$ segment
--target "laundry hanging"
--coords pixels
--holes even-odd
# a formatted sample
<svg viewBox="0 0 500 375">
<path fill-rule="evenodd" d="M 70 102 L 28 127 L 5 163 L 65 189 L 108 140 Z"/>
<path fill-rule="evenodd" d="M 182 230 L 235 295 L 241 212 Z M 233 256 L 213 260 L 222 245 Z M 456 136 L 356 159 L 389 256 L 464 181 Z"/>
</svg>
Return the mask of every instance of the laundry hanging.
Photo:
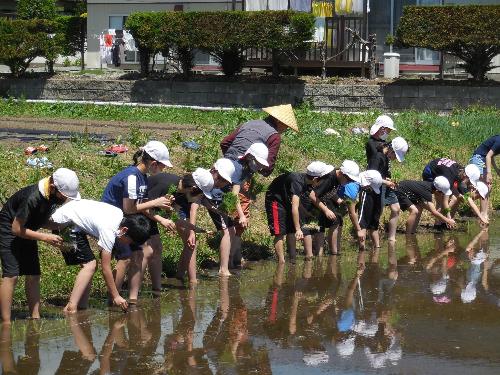
<svg viewBox="0 0 500 375">
<path fill-rule="evenodd" d="M 267 10 L 267 0 L 246 0 L 245 3 L 245 10 L 248 11 L 260 11 Z"/>
<path fill-rule="evenodd" d="M 290 9 L 292 10 L 304 12 L 311 12 L 311 0 L 290 0 Z"/>
<path fill-rule="evenodd" d="M 268 0 L 268 9 L 271 10 L 288 10 L 288 0 Z"/>
<path fill-rule="evenodd" d="M 335 3 L 335 13 L 338 15 L 343 15 L 351 13 L 353 8 L 353 0 L 336 0 Z"/>
</svg>

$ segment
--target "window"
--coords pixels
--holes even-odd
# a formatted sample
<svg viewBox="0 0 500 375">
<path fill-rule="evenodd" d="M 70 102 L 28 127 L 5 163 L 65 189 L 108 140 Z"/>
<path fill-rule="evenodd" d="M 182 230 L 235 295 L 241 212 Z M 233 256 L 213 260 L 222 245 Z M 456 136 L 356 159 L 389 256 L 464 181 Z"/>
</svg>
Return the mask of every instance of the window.
<svg viewBox="0 0 500 375">
<path fill-rule="evenodd" d="M 113 29 L 122 30 L 128 17 L 129 16 L 123 15 L 112 15 L 114 16 L 109 16 L 109 29 Z"/>
</svg>

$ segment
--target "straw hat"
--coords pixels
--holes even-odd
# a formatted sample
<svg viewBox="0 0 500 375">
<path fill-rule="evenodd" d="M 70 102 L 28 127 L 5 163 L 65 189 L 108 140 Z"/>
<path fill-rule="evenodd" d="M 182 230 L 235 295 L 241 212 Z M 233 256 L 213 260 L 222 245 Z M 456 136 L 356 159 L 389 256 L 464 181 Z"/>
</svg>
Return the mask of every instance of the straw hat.
<svg viewBox="0 0 500 375">
<path fill-rule="evenodd" d="M 299 131 L 295 116 L 291 105 L 289 103 L 285 105 L 281 105 L 263 108 L 262 110 L 281 122 L 290 128 L 297 132 Z"/>
</svg>

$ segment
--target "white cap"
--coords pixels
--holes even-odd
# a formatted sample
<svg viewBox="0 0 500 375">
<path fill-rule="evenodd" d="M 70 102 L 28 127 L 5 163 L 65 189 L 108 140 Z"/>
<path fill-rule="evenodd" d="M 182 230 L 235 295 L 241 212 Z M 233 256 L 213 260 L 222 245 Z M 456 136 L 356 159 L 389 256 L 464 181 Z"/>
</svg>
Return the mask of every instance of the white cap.
<svg viewBox="0 0 500 375">
<path fill-rule="evenodd" d="M 214 187 L 214 180 L 212 175 L 208 169 L 198 168 L 191 174 L 195 183 L 199 189 L 201 189 L 204 194 L 207 198 L 212 199 L 213 197 L 211 192 Z"/>
<path fill-rule="evenodd" d="M 448 196 L 452 194 L 452 192 L 450 188 L 450 184 L 447 178 L 443 176 L 439 176 L 434 179 L 434 180 L 433 184 L 436 189 L 441 192 Z"/>
<path fill-rule="evenodd" d="M 307 166 L 306 171 L 307 175 L 314 177 L 322 177 L 333 171 L 334 169 L 333 165 L 329 165 L 323 162 L 319 161 L 313 161 Z"/>
<path fill-rule="evenodd" d="M 389 116 L 385 115 L 381 115 L 376 119 L 370 130 L 370 135 L 374 135 L 381 127 L 387 128 L 392 130 L 396 130 L 394 126 L 394 122 L 393 121 Z"/>
<path fill-rule="evenodd" d="M 367 170 L 363 172 L 362 171 L 359 175 L 361 187 L 362 186 L 364 187 L 369 186 L 373 189 L 376 194 L 380 194 L 380 189 L 382 185 L 382 181 L 383 181 L 381 174 L 376 170 Z"/>
<path fill-rule="evenodd" d="M 481 174 L 478 166 L 474 164 L 468 164 L 465 168 L 465 173 L 468 178 L 473 186 L 476 186 Z"/>
<path fill-rule="evenodd" d="M 79 180 L 75 172 L 69 169 L 65 168 L 59 168 L 52 174 L 53 184 L 61 194 L 70 199 L 77 200 L 81 199 L 80 193 L 78 192 L 79 188 Z"/>
<path fill-rule="evenodd" d="M 145 152 L 155 160 L 163 164 L 168 167 L 172 167 L 172 163 L 170 162 L 169 151 L 165 144 L 161 142 L 157 141 L 150 141 L 143 147 L 143 151 Z"/>
<path fill-rule="evenodd" d="M 340 168 L 341 172 L 346 175 L 352 180 L 359 183 L 360 181 L 359 175 L 360 171 L 359 167 L 357 163 L 351 160 L 344 160 Z"/>
<path fill-rule="evenodd" d="M 248 149 L 245 153 L 244 156 L 248 155 L 249 154 L 253 156 L 258 163 L 266 167 L 269 167 L 269 164 L 267 160 L 268 158 L 268 153 L 269 155 L 268 147 L 263 143 L 259 142 L 257 143 L 253 143 Z"/>
<path fill-rule="evenodd" d="M 433 295 L 439 295 L 444 293 L 446 289 L 447 285 L 447 280 L 446 278 L 442 278 L 437 281 L 430 284 L 430 288 Z"/>
<path fill-rule="evenodd" d="M 403 162 L 404 161 L 404 157 L 407 152 L 409 147 L 408 144 L 404 138 L 400 137 L 397 137 L 392 140 L 391 144 L 392 148 L 395 153 L 396 157 L 399 162 Z"/>
<path fill-rule="evenodd" d="M 230 183 L 232 183 L 233 179 L 233 176 L 235 172 L 235 168 L 233 162 L 230 160 L 226 158 L 221 158 L 216 161 L 213 166 L 222 178 Z"/>
<path fill-rule="evenodd" d="M 481 181 L 477 181 L 475 187 L 480 196 L 484 199 L 485 199 L 489 191 L 488 187 L 485 183 Z"/>
<path fill-rule="evenodd" d="M 336 345 L 336 349 L 339 356 L 343 357 L 347 357 L 353 354 L 353 353 L 355 349 L 355 336 L 353 336 L 341 341 L 337 342 Z"/>
<path fill-rule="evenodd" d="M 469 303 L 473 302 L 476 298 L 477 293 L 475 284 L 473 282 L 469 282 L 466 287 L 465 289 L 462 289 L 461 294 L 461 299 L 463 303 Z"/>
</svg>

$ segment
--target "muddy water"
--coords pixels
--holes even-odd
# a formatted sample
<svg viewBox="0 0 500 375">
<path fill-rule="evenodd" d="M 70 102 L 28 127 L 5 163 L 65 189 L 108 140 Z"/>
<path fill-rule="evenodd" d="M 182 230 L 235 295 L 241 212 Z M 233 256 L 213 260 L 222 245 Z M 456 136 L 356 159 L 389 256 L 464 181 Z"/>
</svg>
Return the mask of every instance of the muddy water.
<svg viewBox="0 0 500 375">
<path fill-rule="evenodd" d="M 195 290 L 180 289 L 167 281 L 161 300 L 144 299 L 137 310 L 124 314 L 115 310 L 93 309 L 65 318 L 57 311 L 45 310 L 46 316 L 40 321 L 15 320 L 10 328 L 3 326 L 0 332 L 0 357 L 3 373 L 38 374 L 154 374 L 173 373 L 204 374 L 321 374 L 325 373 L 348 374 L 382 373 L 425 374 L 500 374 L 500 222 L 498 218 L 487 233 L 472 226 L 467 233 L 419 235 L 415 238 L 400 237 L 395 248 L 385 245 L 379 253 L 367 254 L 366 259 L 357 259 L 354 249 L 345 248 L 341 257 L 324 257 L 279 268 L 273 261 L 256 263 L 228 280 L 219 280 L 215 274 L 206 273 Z"/>
</svg>

